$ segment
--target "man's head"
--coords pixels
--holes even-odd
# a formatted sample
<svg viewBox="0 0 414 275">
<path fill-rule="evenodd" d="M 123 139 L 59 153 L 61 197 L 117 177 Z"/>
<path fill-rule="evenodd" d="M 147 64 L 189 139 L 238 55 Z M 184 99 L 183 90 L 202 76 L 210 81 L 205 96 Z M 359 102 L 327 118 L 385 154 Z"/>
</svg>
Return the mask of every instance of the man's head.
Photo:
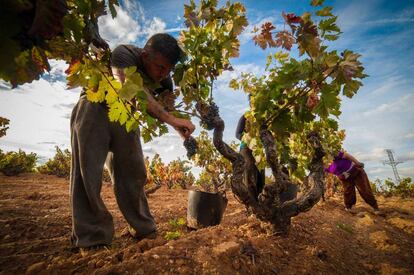
<svg viewBox="0 0 414 275">
<path fill-rule="evenodd" d="M 147 73 L 154 81 L 159 82 L 167 77 L 175 65 L 179 60 L 182 52 L 178 45 L 177 41 L 175 38 L 168 34 L 159 33 L 154 35 L 149 39 L 144 47 L 144 51 L 142 57 L 143 64 Z"/>
</svg>

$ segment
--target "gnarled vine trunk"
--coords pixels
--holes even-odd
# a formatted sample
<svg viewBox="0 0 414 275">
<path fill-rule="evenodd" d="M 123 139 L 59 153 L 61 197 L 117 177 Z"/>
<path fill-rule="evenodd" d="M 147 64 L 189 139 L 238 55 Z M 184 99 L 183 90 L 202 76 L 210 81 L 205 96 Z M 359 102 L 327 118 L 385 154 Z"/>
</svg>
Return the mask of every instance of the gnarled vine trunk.
<svg viewBox="0 0 414 275">
<path fill-rule="evenodd" d="M 233 173 L 231 183 L 231 187 L 233 192 L 238 199 L 260 219 L 272 223 L 275 233 L 284 234 L 288 232 L 292 217 L 309 210 L 320 200 L 324 191 L 324 176 L 323 163 L 322 159 L 325 154 L 317 134 L 313 133 L 308 136 L 308 140 L 312 145 L 314 149 L 314 154 L 310 165 L 308 168 L 310 172 L 309 179 L 311 186 L 310 190 L 300 197 L 289 201 L 282 202 L 280 199 L 281 194 L 286 190 L 288 185 L 292 183 L 288 175 L 282 171 L 282 167 L 279 161 L 274 138 L 270 131 L 264 128 L 260 131 L 260 137 L 265 149 L 266 159 L 274 177 L 275 181 L 269 184 L 266 184 L 261 194 L 257 197 L 251 190 L 255 190 L 256 182 L 251 182 L 255 177 L 248 176 L 244 177 L 243 175 L 245 171 L 244 166 L 245 162 L 241 154 L 238 153 L 223 141 L 224 122 L 218 115 L 214 119 L 214 125 L 213 142 L 216 149 L 226 158 L 232 163 Z"/>
</svg>

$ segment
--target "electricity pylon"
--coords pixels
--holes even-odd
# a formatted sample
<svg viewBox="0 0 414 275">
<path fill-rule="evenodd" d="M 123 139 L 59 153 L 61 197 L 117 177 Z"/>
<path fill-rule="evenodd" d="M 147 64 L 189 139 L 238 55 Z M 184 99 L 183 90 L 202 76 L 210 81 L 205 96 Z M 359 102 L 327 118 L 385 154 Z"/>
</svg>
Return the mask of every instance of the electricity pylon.
<svg viewBox="0 0 414 275">
<path fill-rule="evenodd" d="M 388 155 L 389 160 L 387 161 L 383 161 L 384 166 L 385 165 L 389 165 L 392 167 L 395 178 L 398 184 L 401 180 L 397 170 L 397 165 L 404 162 L 400 161 L 395 161 L 393 153 L 394 152 L 390 149 L 385 149 L 385 151 Z"/>
</svg>

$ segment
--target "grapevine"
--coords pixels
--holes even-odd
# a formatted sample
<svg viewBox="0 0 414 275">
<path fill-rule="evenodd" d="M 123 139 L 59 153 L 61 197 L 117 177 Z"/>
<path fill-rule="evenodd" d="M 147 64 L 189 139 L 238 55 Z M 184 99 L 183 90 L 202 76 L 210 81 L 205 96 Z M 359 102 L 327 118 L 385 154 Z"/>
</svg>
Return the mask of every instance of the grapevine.
<svg viewBox="0 0 414 275">
<path fill-rule="evenodd" d="M 291 13 L 281 13 L 286 25 L 280 31 L 270 22 L 264 23 L 260 29 L 256 28 L 255 43 L 263 49 L 282 48 L 267 57 L 266 74 L 259 76 L 244 72 L 240 79 L 235 79 L 230 82 L 230 87 L 248 93 L 250 97 L 250 109 L 245 113 L 246 121 L 246 132 L 243 136 L 243 140 L 253 152 L 260 168 L 270 167 L 274 180 L 266 186 L 258 198 L 251 191 L 256 184 L 250 181 L 251 176 L 244 177 L 244 162 L 243 157 L 223 141 L 224 122 L 211 102 L 213 81 L 225 70 L 231 68 L 229 58 L 237 56 L 239 47 L 238 36 L 246 24 L 244 7 L 238 3 L 232 4 L 228 3 L 222 8 L 216 8 L 217 1 L 200 1 L 198 8 L 192 0 L 185 8 L 188 30 L 181 33 L 181 41 L 189 58 L 177 66 L 175 81 L 180 85 L 185 102 L 196 102 L 195 108 L 202 118 L 202 123 L 208 129 L 214 129 L 213 142 L 218 151 L 231 162 L 233 172 L 231 185 L 233 193 L 243 203 L 260 219 L 271 222 L 277 232 L 286 233 L 290 224 L 291 217 L 308 210 L 320 200 L 324 189 L 324 177 L 323 166 L 328 160 L 327 153 L 332 154 L 340 148 L 344 135 L 343 131 L 338 129 L 338 118 L 340 114 L 340 94 L 351 98 L 362 84 L 361 80 L 365 77 L 359 54 L 346 50 L 338 54 L 337 50 L 331 50 L 323 43 L 338 39 L 341 32 L 336 24 L 337 17 L 333 15 L 331 7 L 322 7 L 313 14 L 307 11 L 301 16 Z M 282 204 L 278 198 L 295 179 L 303 179 L 306 175 L 313 184 L 309 192 L 298 198 Z M 294 49 L 300 54 L 298 59 L 291 57 L 289 52 Z M 323 5 L 323 1 L 312 1 L 312 5 L 318 7 Z M 224 9 L 228 9 L 229 18 L 220 12 Z M 289 174 L 285 173 L 288 168 Z"/>
</svg>

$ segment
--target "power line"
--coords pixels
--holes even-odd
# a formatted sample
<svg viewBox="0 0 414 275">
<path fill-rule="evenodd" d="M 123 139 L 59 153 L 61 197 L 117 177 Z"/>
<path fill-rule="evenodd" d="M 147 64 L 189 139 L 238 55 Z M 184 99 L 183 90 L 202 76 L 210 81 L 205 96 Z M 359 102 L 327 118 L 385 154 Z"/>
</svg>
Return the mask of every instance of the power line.
<svg viewBox="0 0 414 275">
<path fill-rule="evenodd" d="M 401 181 L 400 177 L 398 173 L 397 166 L 399 164 L 404 162 L 400 161 L 395 161 L 393 151 L 390 149 L 385 149 L 386 154 L 387 153 L 389 160 L 387 161 L 383 161 L 384 166 L 385 165 L 389 165 L 391 166 L 397 183 L 398 183 Z"/>
</svg>

